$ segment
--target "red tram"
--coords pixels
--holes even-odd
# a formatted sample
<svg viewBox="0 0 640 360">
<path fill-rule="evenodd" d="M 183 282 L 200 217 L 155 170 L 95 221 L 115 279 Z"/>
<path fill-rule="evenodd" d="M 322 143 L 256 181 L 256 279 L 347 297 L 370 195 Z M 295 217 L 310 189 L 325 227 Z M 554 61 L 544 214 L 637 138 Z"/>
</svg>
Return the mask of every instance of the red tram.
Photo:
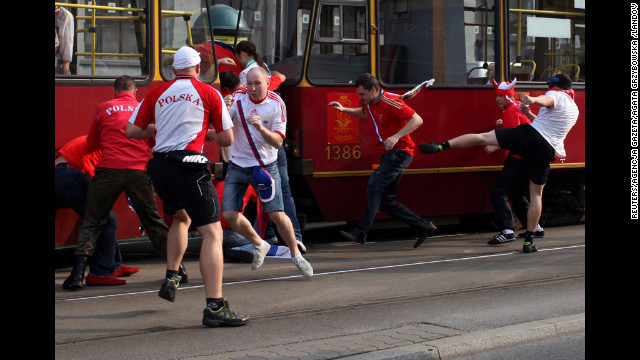
<svg viewBox="0 0 640 360">
<path fill-rule="evenodd" d="M 528 0 L 340 0 L 266 0 L 220 1 L 198 0 L 73 0 L 69 3 L 55 3 L 71 11 L 75 19 L 74 55 L 70 75 L 56 74 L 56 147 L 87 132 L 95 105 L 111 98 L 113 78 L 124 73 L 137 80 L 139 100 L 152 87 L 173 77 L 169 64 L 162 61 L 181 46 L 198 44 L 216 39 L 232 45 L 245 38 L 253 42 L 268 66 L 288 77 L 279 90 L 289 110 L 287 145 L 291 183 L 299 215 L 310 221 L 358 221 L 364 208 L 366 181 L 378 161 L 371 124 L 367 120 L 344 116 L 326 105 L 333 99 L 355 107 L 359 102 L 352 83 L 361 72 L 370 72 L 380 79 L 386 92 L 403 93 L 426 80 L 435 79 L 435 84 L 406 102 L 422 116 L 424 124 L 411 135 L 416 143 L 448 139 L 464 133 L 489 131 L 501 115 L 490 80 L 489 68 L 494 67 L 496 81 L 517 78 L 516 93 L 544 94 L 548 77 L 561 71 L 572 77 L 580 118 L 565 140 L 567 156 L 552 163 L 549 182 L 545 190 L 543 224 L 574 222 L 584 215 L 585 137 L 585 26 L 584 1 L 557 0 L 551 3 Z M 447 152 L 434 156 L 416 155 L 403 178 L 398 200 L 419 215 L 433 219 L 436 224 L 487 218 L 494 212 L 487 191 L 504 162 L 505 151 L 487 155 L 481 147 Z M 75 244 L 80 221 L 72 210 L 59 210 L 56 220 L 56 246 Z M 114 209 L 119 218 L 118 239 L 140 238 L 139 222 L 123 195 Z M 218 88 L 217 71 L 213 65 L 200 79 Z M 219 162 L 219 150 L 214 143 L 204 149 L 212 162 Z"/>
</svg>

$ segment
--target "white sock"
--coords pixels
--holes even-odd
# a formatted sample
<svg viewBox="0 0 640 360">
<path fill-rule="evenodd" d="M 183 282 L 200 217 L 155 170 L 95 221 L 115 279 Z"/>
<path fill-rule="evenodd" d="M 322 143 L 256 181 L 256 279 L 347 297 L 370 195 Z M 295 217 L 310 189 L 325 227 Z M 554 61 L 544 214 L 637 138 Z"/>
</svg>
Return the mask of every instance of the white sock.
<svg viewBox="0 0 640 360">
<path fill-rule="evenodd" d="M 536 231 L 542 231 L 544 230 L 538 223 L 535 230 Z"/>
<path fill-rule="evenodd" d="M 506 229 L 502 230 L 502 233 L 505 234 L 512 234 L 513 232 L 513 230 L 509 229 Z"/>
</svg>

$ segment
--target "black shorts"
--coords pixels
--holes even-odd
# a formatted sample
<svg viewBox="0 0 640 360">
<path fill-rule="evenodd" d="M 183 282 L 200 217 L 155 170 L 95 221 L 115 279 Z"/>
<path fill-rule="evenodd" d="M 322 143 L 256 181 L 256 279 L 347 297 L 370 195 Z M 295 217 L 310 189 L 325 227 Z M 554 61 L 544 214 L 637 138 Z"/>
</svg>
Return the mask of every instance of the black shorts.
<svg viewBox="0 0 640 360">
<path fill-rule="evenodd" d="M 530 180 L 537 185 L 543 185 L 547 182 L 550 162 L 555 161 L 555 151 L 551 145 L 542 137 L 542 135 L 529 124 L 525 124 L 512 128 L 506 128 L 496 129 L 495 133 L 498 143 L 502 149 L 510 150 L 513 153 L 522 156 L 525 164 L 525 170 Z"/>
<path fill-rule="evenodd" d="M 218 197 L 212 182 L 208 164 L 190 164 L 182 163 L 175 159 L 187 155 L 202 155 L 201 153 L 190 151 L 177 151 L 166 153 L 160 153 L 154 152 L 154 156 L 147 165 L 147 169 L 155 189 L 162 201 L 163 212 L 168 215 L 175 215 L 178 210 L 184 209 L 191 219 L 193 225 L 197 227 L 220 221 L 220 207 Z"/>
</svg>

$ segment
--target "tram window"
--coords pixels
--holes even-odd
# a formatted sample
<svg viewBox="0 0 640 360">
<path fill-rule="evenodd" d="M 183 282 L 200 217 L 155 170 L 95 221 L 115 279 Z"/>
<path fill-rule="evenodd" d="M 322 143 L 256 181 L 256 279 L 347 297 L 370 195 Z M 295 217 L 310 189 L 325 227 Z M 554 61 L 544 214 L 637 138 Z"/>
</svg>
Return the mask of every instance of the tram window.
<svg viewBox="0 0 640 360">
<path fill-rule="evenodd" d="M 488 66 L 495 61 L 496 38 L 494 29 L 496 24 L 495 7 L 495 0 L 409 0 L 400 2 L 392 0 L 379 0 L 379 24 L 378 28 L 379 52 L 378 72 L 380 80 L 387 84 L 417 84 L 434 77 L 437 84 L 486 84 L 488 80 Z"/>
<path fill-rule="evenodd" d="M 210 83 L 216 79 L 217 70 L 215 56 L 210 39 L 211 34 L 207 9 L 207 0 L 184 0 L 180 1 L 170 0 L 160 0 L 161 17 L 160 26 L 160 67 L 162 76 L 166 81 L 175 78 L 172 68 L 173 55 L 180 47 L 187 46 L 195 47 L 201 54 L 201 66 L 200 81 Z M 234 19 L 238 19 L 236 11 L 235 15 Z"/>
<path fill-rule="evenodd" d="M 510 78 L 516 78 L 527 81 L 546 81 L 553 75 L 557 73 L 564 73 L 571 77 L 574 82 L 585 82 L 585 16 L 584 1 L 564 0 L 558 0 L 553 2 L 526 0 L 509 0 L 509 62 Z"/>
<path fill-rule="evenodd" d="M 318 20 L 309 59 L 308 72 L 309 80 L 315 84 L 350 84 L 363 72 L 370 72 L 369 47 L 367 39 L 367 10 L 365 6 L 321 5 L 318 16 Z"/>
<path fill-rule="evenodd" d="M 149 59 L 147 51 L 148 20 L 146 16 L 147 2 L 143 0 L 77 0 L 72 3 L 56 5 L 56 44 L 55 71 L 56 77 L 115 77 L 121 75 L 128 75 L 137 77 L 149 75 Z M 68 72 L 62 64 L 70 57 Z M 103 9 L 108 6 L 113 9 Z"/>
</svg>

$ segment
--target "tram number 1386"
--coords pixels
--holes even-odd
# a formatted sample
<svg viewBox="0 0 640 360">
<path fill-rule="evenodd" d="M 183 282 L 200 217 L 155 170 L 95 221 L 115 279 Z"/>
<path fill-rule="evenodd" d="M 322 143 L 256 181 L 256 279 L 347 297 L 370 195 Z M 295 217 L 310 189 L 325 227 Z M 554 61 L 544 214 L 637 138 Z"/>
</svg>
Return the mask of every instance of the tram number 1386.
<svg viewBox="0 0 640 360">
<path fill-rule="evenodd" d="M 325 149 L 327 156 L 327 161 L 339 160 L 343 160 L 360 159 L 361 155 L 361 145 L 356 145 L 352 146 L 348 145 L 341 146 L 337 145 L 328 145 Z"/>
</svg>

